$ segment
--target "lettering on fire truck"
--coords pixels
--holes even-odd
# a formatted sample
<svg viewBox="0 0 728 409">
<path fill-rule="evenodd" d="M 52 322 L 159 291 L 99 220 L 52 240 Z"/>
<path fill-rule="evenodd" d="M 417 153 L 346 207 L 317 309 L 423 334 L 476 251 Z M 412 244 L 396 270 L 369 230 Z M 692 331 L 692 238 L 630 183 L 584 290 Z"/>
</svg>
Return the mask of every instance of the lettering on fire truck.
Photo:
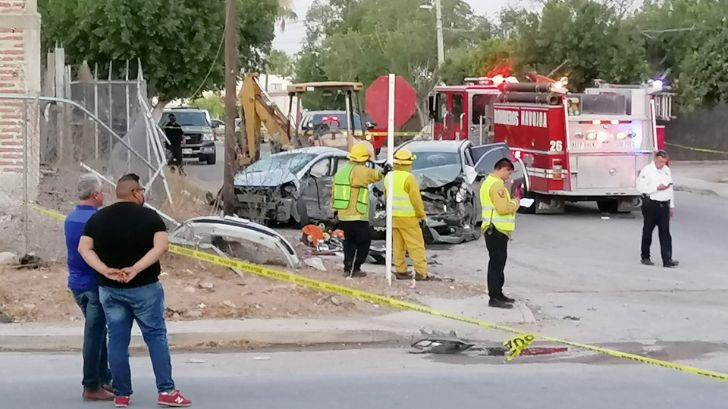
<svg viewBox="0 0 728 409">
<path fill-rule="evenodd" d="M 494 123 L 503 125 L 518 126 L 520 125 L 525 126 L 547 128 L 548 125 L 547 120 L 547 116 L 545 111 L 541 111 L 521 110 L 519 115 L 519 111 L 500 109 L 496 109 L 494 112 Z"/>
</svg>

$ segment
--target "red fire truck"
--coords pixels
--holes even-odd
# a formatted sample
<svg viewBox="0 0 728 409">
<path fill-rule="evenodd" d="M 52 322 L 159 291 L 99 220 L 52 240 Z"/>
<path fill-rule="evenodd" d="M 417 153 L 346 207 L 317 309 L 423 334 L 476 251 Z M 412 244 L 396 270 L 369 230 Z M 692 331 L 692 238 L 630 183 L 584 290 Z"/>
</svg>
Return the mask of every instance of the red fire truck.
<svg viewBox="0 0 728 409">
<path fill-rule="evenodd" d="M 637 172 L 651 160 L 652 153 L 659 147 L 657 119 L 669 120 L 670 116 L 671 95 L 663 92 L 658 80 L 642 86 L 615 85 L 602 83 L 579 94 L 566 93 L 552 83 L 520 83 L 504 82 L 498 85 L 488 78 L 475 80 L 466 86 L 436 87 L 430 101 L 430 109 L 433 122 L 434 139 L 469 139 L 472 143 L 505 142 L 526 168 L 526 196 L 535 199 L 531 211 L 538 213 L 563 213 L 565 202 L 596 201 L 601 211 L 615 212 L 630 211 L 639 205 L 639 195 L 636 189 Z"/>
</svg>

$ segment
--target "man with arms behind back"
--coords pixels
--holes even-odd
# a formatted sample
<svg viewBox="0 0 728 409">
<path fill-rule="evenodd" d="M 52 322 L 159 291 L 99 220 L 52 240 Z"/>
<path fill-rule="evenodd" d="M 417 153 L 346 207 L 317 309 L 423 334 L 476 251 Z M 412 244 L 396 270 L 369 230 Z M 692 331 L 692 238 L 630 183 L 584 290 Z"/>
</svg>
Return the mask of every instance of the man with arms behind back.
<svg viewBox="0 0 728 409">
<path fill-rule="evenodd" d="M 122 176 L 116 187 L 118 202 L 98 212 L 89 220 L 79 243 L 79 251 L 88 264 L 99 273 L 100 299 L 106 313 L 109 336 L 109 360 L 114 381 L 113 388 L 116 396 L 114 402 L 116 407 L 128 407 L 132 393 L 129 353 L 132 323 L 136 320 L 149 351 L 159 393 L 158 400 L 159 405 L 179 407 L 190 406 L 191 402 L 175 389 L 172 372 L 164 313 L 164 293 L 158 278 L 160 271 L 159 259 L 168 250 L 168 238 L 163 220 L 153 210 L 144 208 L 144 190 L 135 174 Z"/>
</svg>

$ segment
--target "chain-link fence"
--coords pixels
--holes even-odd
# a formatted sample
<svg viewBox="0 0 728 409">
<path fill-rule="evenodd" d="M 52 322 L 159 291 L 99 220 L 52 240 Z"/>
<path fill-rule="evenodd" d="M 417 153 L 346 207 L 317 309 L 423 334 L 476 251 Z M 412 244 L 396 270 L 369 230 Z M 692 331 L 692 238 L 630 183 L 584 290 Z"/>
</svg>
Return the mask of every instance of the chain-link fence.
<svg viewBox="0 0 728 409">
<path fill-rule="evenodd" d="M 12 200 L 0 209 L 2 224 L 0 251 L 9 251 L 19 255 L 34 254 L 45 260 L 58 260 L 65 256 L 63 224 L 39 213 L 35 207 L 46 208 L 64 214 L 69 213 L 78 202 L 77 183 L 83 173 L 94 173 L 103 183 L 108 204 L 114 201 L 113 187 L 116 180 L 126 173 L 137 173 L 145 184 L 147 203 L 158 208 L 172 203 L 172 195 L 164 171 L 167 161 L 164 134 L 153 119 L 144 88 L 139 81 L 125 108 L 120 110 L 126 119 L 118 122 L 112 111 L 105 109 L 116 104 L 112 101 L 104 108 L 101 104 L 86 106 L 89 83 L 73 84 L 72 91 L 77 84 L 78 92 L 71 92 L 75 100 L 60 98 L 23 95 L 0 95 L 0 106 L 15 106 L 20 114 L 17 123 L 21 133 L 20 137 L 28 146 L 23 149 L 21 186 L 10 184 L 0 186 Z M 117 92 L 112 83 L 111 92 Z M 34 174 L 34 169 L 39 169 L 39 174 Z"/>
</svg>

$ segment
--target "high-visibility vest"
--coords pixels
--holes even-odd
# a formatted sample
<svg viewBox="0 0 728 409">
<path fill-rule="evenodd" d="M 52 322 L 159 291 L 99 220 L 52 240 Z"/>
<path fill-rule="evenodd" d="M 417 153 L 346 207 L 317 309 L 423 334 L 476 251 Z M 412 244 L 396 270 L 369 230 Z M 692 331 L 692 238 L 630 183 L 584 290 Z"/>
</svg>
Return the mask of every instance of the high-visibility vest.
<svg viewBox="0 0 728 409">
<path fill-rule="evenodd" d="M 490 188 L 496 183 L 500 182 L 502 183 L 500 179 L 490 174 L 483 183 L 480 190 L 480 198 L 482 209 L 482 226 L 483 230 L 487 229 L 490 224 L 493 224 L 496 229 L 504 233 L 509 233 L 515 231 L 515 214 L 502 215 L 496 210 L 490 195 Z M 506 199 L 510 201 L 511 199 L 509 192 L 505 188 Z"/>
<path fill-rule="evenodd" d="M 351 175 L 354 169 L 355 165 L 349 163 L 337 171 L 334 177 L 333 208 L 337 210 L 347 209 L 350 205 L 352 188 L 351 185 Z M 369 195 L 368 188 L 364 186 L 365 187 L 359 187 L 356 204 L 356 209 L 359 214 L 369 214 Z"/>
<path fill-rule="evenodd" d="M 391 172 L 385 176 L 385 186 L 389 188 L 389 179 L 393 177 L 393 199 L 392 208 L 393 212 L 392 215 L 396 217 L 416 217 L 415 209 L 410 200 L 409 195 L 405 190 L 405 183 L 410 174 L 409 172 L 398 170 Z"/>
</svg>

